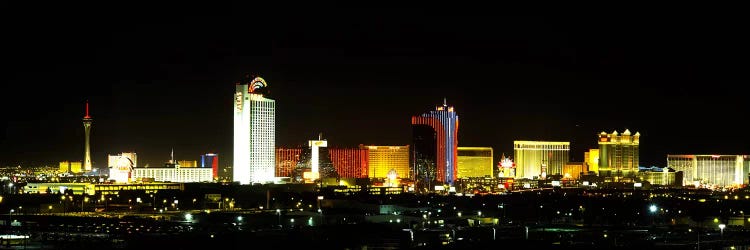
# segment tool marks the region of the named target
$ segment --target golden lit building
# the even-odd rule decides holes
[[[621,178],[633,178],[638,171],[639,167],[639,145],[640,133],[636,132],[633,136],[627,128],[621,135],[616,130],[609,134],[602,132],[600,133],[598,142],[599,148],[599,164],[598,169],[599,175],[608,178],[612,177],[612,181],[621,181]]]
[[[564,179],[579,179],[582,172],[586,172],[587,171],[583,162],[569,162],[564,165],[562,174]]]
[[[550,175],[562,175],[564,165],[568,162],[570,149],[570,142],[534,141],[514,141],[514,158],[516,166],[516,178],[543,179]]]
[[[369,162],[368,171],[368,178],[388,178],[388,174],[392,169],[396,171],[398,178],[410,178],[409,173],[409,168],[410,164],[409,157],[410,152],[408,145],[404,146],[368,146],[360,145],[360,148],[364,148],[368,149]]]
[[[59,163],[59,171],[61,172],[80,173],[82,172],[82,162],[73,162],[63,161]]]
[[[185,168],[194,168],[198,166],[197,164],[197,160],[189,161],[191,160],[179,160],[177,161],[180,166],[180,167]]]
[[[599,149],[589,149],[589,151],[585,152],[584,153],[584,162],[586,170],[587,171],[589,171],[598,172],[599,168]]]
[[[493,149],[490,147],[457,147],[457,178],[480,177],[493,177]]]
[[[638,172],[638,176],[641,181],[646,181],[652,185],[665,186],[683,186],[683,181],[682,183],[684,172],[680,171],[669,171],[669,168],[664,168],[660,171],[642,171]]]
[[[746,155],[667,155],[667,166],[675,171],[683,171],[683,185],[701,185],[725,187],[744,184],[748,183],[748,176],[750,169],[750,156]]]

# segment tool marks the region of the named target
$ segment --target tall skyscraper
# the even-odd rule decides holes
[[[274,179],[275,153],[275,101],[264,97],[261,91],[266,88],[267,84],[263,78],[259,77],[252,78],[248,76],[245,80],[237,83],[234,98],[234,130],[233,181],[243,184],[262,183],[271,183]]]
[[[639,147],[640,133],[636,132],[633,136],[627,128],[621,135],[616,131],[610,134],[603,132],[600,133],[598,142],[599,148],[599,162],[598,171],[600,176],[607,178],[613,178],[613,181],[619,181],[622,177],[633,178],[639,169]]]
[[[93,121],[92,117],[89,114],[89,104],[87,100],[85,110],[85,116],[83,117],[83,121],[85,136],[85,146],[84,159],[83,164],[84,172],[89,172],[92,170],[92,166],[90,152],[90,135],[91,125]]]
[[[456,178],[457,152],[457,145],[458,117],[452,106],[448,106],[446,100],[444,99],[443,105],[436,107],[433,111],[417,116],[413,116],[411,120],[413,135],[413,169],[415,180],[420,187],[425,187],[430,188],[432,183],[439,184],[445,183],[452,186]]]

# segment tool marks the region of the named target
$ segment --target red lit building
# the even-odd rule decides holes
[[[276,148],[275,171],[275,177],[291,177],[294,169],[300,161],[300,156],[302,152],[302,148]]]
[[[331,161],[340,178],[364,178],[368,177],[369,154],[367,148],[330,148],[329,151]]]
[[[448,106],[445,100],[442,106],[437,106],[435,110],[411,118],[411,122],[413,131],[413,156],[416,166],[412,166],[416,181],[427,183],[435,181],[452,185],[456,178],[457,152],[457,145],[458,117],[452,106]]]

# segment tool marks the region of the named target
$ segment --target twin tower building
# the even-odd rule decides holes
[[[264,93],[267,86],[266,81],[260,77],[253,77],[248,75],[242,81],[237,83],[234,98],[234,113],[233,181],[243,184],[266,183],[275,182],[278,178],[275,174],[276,153],[275,136],[275,100],[264,97]],[[458,118],[452,106],[448,106],[444,99],[443,104],[438,106],[433,110],[421,115],[412,117],[413,143],[411,152],[412,164],[409,177],[419,184],[442,183],[452,185],[456,179]]]

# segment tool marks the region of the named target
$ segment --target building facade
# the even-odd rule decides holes
[[[368,151],[369,164],[368,169],[368,178],[388,178],[388,174],[391,170],[395,170],[398,178],[404,178],[402,179],[410,178],[409,173],[409,168],[410,164],[409,157],[410,152],[408,145],[404,146],[368,146],[360,145],[360,148]]]
[[[234,119],[233,180],[241,184],[264,183],[272,183],[274,179],[275,159],[275,101],[264,97],[260,92],[268,85],[261,77],[256,77],[251,80],[236,84],[235,98],[233,107]]]
[[[300,162],[300,157],[302,153],[302,148],[276,148],[276,160],[275,177],[291,177],[294,169]]]
[[[183,168],[178,164],[167,163],[163,167],[155,168],[151,167],[147,168],[133,168],[132,180],[140,180],[153,178],[153,181],[160,182],[177,182],[181,183],[196,182],[213,182],[213,172],[211,168],[197,168],[195,167]]]
[[[117,183],[126,183],[130,182],[132,170],[137,167],[137,154],[133,152],[124,152],[118,155],[108,155],[109,180],[112,180]]]
[[[573,179],[575,180],[580,179],[581,174],[587,172],[586,166],[585,166],[584,162],[567,162],[563,167],[562,173],[562,177],[565,179]]]
[[[71,173],[81,173],[82,171],[82,162],[75,162],[63,161],[59,163],[59,171],[62,173],[68,172]]]
[[[413,133],[413,156],[414,162],[412,166],[416,182],[431,185],[430,183],[444,183],[452,186],[456,178],[457,152],[458,141],[457,136],[459,121],[453,106],[448,106],[445,100],[442,106],[437,106],[434,110],[411,118],[412,129]]]
[[[584,166],[587,170],[588,171],[592,171],[596,173],[598,172],[599,166],[599,149],[589,149],[589,151],[584,152],[584,162],[585,166]]]
[[[677,171],[683,171],[683,185],[709,186],[726,187],[739,185],[748,183],[748,175],[750,171],[750,156],[746,155],[667,155],[667,166]]]
[[[186,168],[194,168],[198,166],[196,160],[178,160],[177,163],[181,166],[179,167]]]
[[[334,167],[341,178],[368,178],[369,154],[369,150],[366,148],[330,148],[329,153]]]
[[[516,178],[544,179],[549,175],[562,175],[564,165],[569,161],[570,142],[536,141],[514,141],[514,158],[516,165]]]
[[[623,178],[632,178],[637,174],[639,167],[639,149],[640,133],[636,132],[633,136],[627,128],[621,135],[616,130],[609,134],[605,132],[600,132],[598,141],[599,149],[599,161],[598,172],[600,176],[607,178],[612,178],[612,181],[618,182]]]
[[[214,180],[218,180],[219,170],[219,162],[218,155],[214,153],[209,153],[201,155],[201,160],[200,167],[203,168],[211,168],[212,170],[212,175],[214,179]]]
[[[457,147],[457,178],[484,177],[493,177],[494,175],[493,149],[490,147]]]

